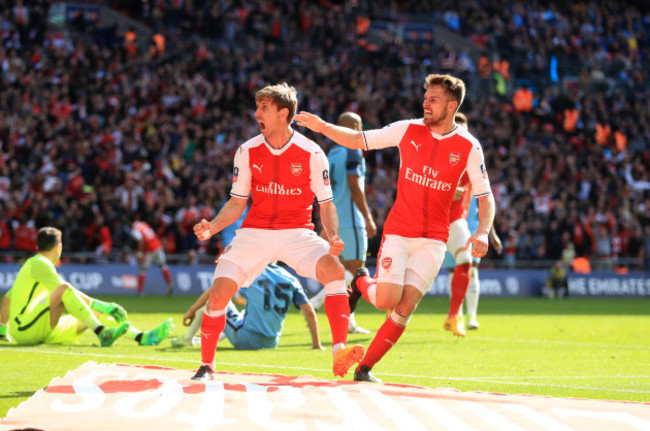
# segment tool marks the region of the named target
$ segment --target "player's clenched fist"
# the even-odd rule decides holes
[[[344,247],[344,243],[338,235],[332,235],[329,240],[330,249],[329,250],[329,254],[336,256],[337,256],[342,252]]]
[[[193,226],[193,230],[195,234],[199,239],[204,240],[209,239],[212,235],[210,228],[211,228],[211,223],[204,219],[201,219],[201,221]]]

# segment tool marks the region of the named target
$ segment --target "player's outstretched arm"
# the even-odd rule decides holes
[[[348,184],[350,189],[350,193],[353,201],[362,213],[366,221],[367,237],[371,238],[375,236],[377,228],[373,218],[372,213],[369,208],[364,190],[361,188],[359,176],[353,175],[347,175]]]
[[[306,111],[302,111],[294,117],[297,125],[305,127],[315,132],[320,133],[338,144],[351,149],[365,149],[365,144],[362,132],[348,128],[328,123],[323,120],[319,117]]]
[[[497,253],[497,254],[501,254],[503,249],[503,246],[501,241],[499,237],[496,233],[494,227],[490,230],[490,231],[488,236],[490,245],[492,246]]]
[[[466,244],[466,249],[473,245],[472,254],[473,257],[482,257],[487,253],[488,247],[488,235],[493,223],[495,212],[495,202],[492,194],[485,196],[478,197],[479,219],[479,225],[475,234],[469,238]]]
[[[209,290],[206,290],[195,302],[188,310],[183,317],[183,325],[188,327],[192,323],[196,315],[196,311],[202,307],[206,304],[209,297]]]
[[[194,232],[197,237],[202,240],[207,240],[213,235],[219,232],[240,218],[246,207],[248,199],[235,197],[231,197],[221,209],[211,222],[203,219],[193,227]]]
[[[324,350],[324,348],[321,343],[320,339],[318,322],[316,313],[314,307],[308,302],[300,305],[301,310],[306,319],[312,340],[312,349]]]
[[[2,302],[0,310],[0,340],[7,339],[7,325],[9,318],[10,298],[5,294],[2,299]]]
[[[320,215],[322,224],[327,236],[330,246],[329,253],[335,256],[337,256],[343,251],[344,243],[338,235],[338,217],[335,205],[332,201],[321,203],[320,208]]]

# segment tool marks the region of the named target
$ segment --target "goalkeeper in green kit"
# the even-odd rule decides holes
[[[170,318],[153,330],[145,332],[135,329],[127,320],[127,312],[118,304],[104,302],[90,297],[75,288],[58,274],[56,267],[60,260],[63,246],[61,230],[51,227],[44,227],[37,232],[37,254],[26,261],[18,273],[14,284],[3,298],[0,314],[0,339],[9,337],[19,345],[30,345],[42,343],[53,344],[76,343],[88,327],[96,334],[101,346],[111,346],[122,335],[143,345],[157,345],[171,333],[173,326]],[[110,327],[101,322],[100,317],[104,322],[112,320],[118,325]],[[113,319],[104,319],[107,315]]]

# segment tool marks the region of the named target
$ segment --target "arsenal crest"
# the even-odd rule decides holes
[[[389,269],[392,264],[392,258],[388,257],[384,258],[383,258],[381,262],[383,268],[387,270]]]
[[[292,163],[290,166],[291,173],[295,176],[299,176],[302,172],[302,164],[300,163]]]
[[[450,161],[451,165],[455,165],[459,162],[461,157],[459,153],[451,152],[449,154],[449,163]]]

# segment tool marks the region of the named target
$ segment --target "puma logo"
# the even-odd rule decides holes
[[[420,146],[423,144],[419,144],[415,143],[412,139],[410,142],[415,148],[417,152],[418,151]]]
[[[392,346],[394,346],[395,343],[388,339],[386,339],[384,340]]]
[[[262,173],[262,169],[263,165],[257,166],[259,165],[253,164],[253,168],[259,169],[258,170],[260,174]]]

